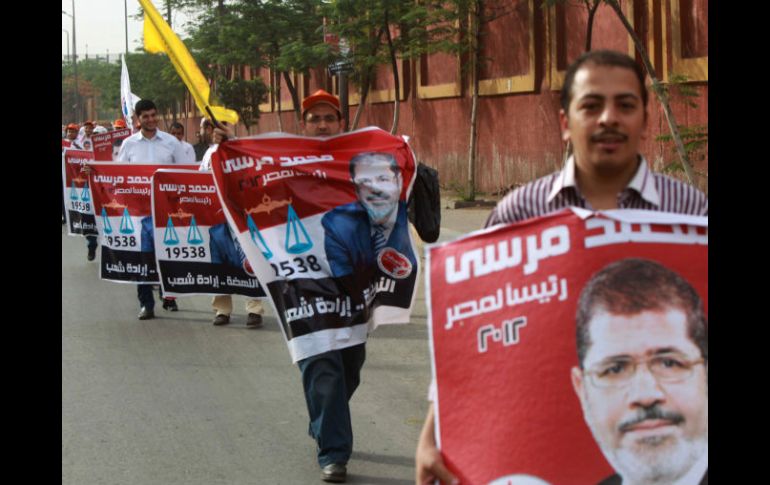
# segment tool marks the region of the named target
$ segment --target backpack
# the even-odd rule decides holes
[[[435,242],[439,237],[441,217],[441,207],[438,174],[436,170],[419,161],[417,168],[412,192],[408,201],[408,219],[414,226],[422,240],[429,243]]]

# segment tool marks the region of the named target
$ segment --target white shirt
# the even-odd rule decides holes
[[[191,144],[187,142],[182,140],[180,142],[183,148],[183,152],[185,153],[185,157],[184,162],[196,162],[196,158],[194,148]]]
[[[199,167],[199,171],[211,171],[211,158],[213,154],[218,148],[218,144],[213,144],[209,146],[209,147],[202,158],[203,158],[201,163]]]
[[[117,157],[118,161],[134,163],[134,162],[145,163],[164,164],[183,163],[189,161],[194,162],[194,155],[191,159],[186,155],[180,142],[173,136],[160,130],[156,130],[155,135],[149,139],[144,137],[141,130],[123,141]]]

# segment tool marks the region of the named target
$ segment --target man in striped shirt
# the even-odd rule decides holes
[[[619,52],[599,50],[589,52],[577,59],[567,70],[561,96],[560,123],[563,141],[571,141],[574,152],[562,170],[531,182],[511,192],[499,202],[488,218],[486,225],[517,222],[547,214],[571,206],[594,210],[625,209],[643,209],[694,215],[708,216],[708,200],[704,194],[690,185],[649,170],[647,162],[638,152],[640,141],[644,139],[648,118],[647,107],[648,93],[644,83],[644,73],[633,59]],[[447,470],[435,445],[433,405],[430,407],[416,450],[416,483],[427,484],[438,478],[445,483],[456,483],[456,478]]]

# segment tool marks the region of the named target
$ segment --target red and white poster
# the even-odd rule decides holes
[[[257,298],[265,295],[234,234],[228,225],[218,197],[211,172],[192,172],[188,170],[163,169],[156,172],[153,177],[152,205],[153,209],[155,252],[164,295],[175,296],[202,294],[242,295]]]
[[[89,181],[98,231],[101,245],[101,279],[112,281],[137,283],[158,282],[153,241],[153,229],[151,204],[152,178],[153,173],[160,168],[179,168],[179,165],[168,165],[104,162],[90,163]],[[189,164],[191,170],[197,170],[197,164]]]
[[[230,227],[236,229],[238,239],[261,284],[266,288],[295,362],[316,354],[365,342],[369,331],[380,323],[408,323],[413,302],[418,271],[418,262],[407,224],[406,203],[413,181],[416,164],[411,149],[403,139],[373,128],[327,138],[312,138],[281,134],[269,134],[226,142],[211,156],[214,178]]]
[[[708,421],[707,372],[708,218],[632,210],[597,213],[574,209],[516,224],[495,226],[450,242],[429,247],[427,287],[432,364],[436,386],[436,439],[446,464],[463,484],[574,484],[621,483],[615,479],[659,473],[672,477],[693,476],[698,484],[707,467]]]
[[[122,141],[131,135],[131,129],[125,128],[98,134],[92,134],[91,139],[93,146],[94,159],[97,161],[111,161],[115,160],[119,151]]]
[[[94,161],[93,151],[65,149],[62,154],[62,179],[64,183],[65,216],[69,235],[73,236],[82,235],[96,235],[97,233],[91,194],[87,175],[81,169],[85,163]]]

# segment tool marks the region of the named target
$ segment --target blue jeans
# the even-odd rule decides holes
[[[297,363],[301,371],[304,391],[310,419],[309,434],[316,440],[318,447],[318,462],[321,467],[334,463],[346,464],[352,452],[353,440],[349,401],[360,382],[360,371],[365,360],[365,344],[360,344],[343,349],[330,351],[301,360]]]
[[[154,285],[150,284],[137,284],[137,295],[141,306],[145,307],[149,310],[154,310],[155,301],[154,300],[153,289]],[[162,288],[159,291],[159,298],[163,298],[162,292]]]

